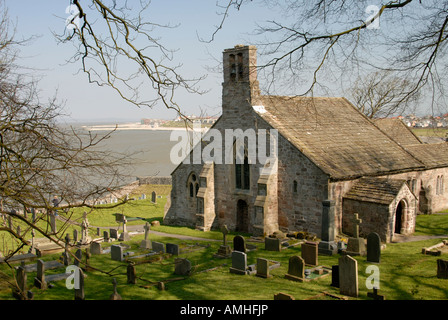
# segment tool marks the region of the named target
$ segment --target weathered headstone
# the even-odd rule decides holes
[[[124,258],[123,251],[123,247],[122,247],[118,245],[112,245],[111,248],[111,259],[117,261],[123,261],[123,256]]]
[[[16,294],[14,294],[17,299],[24,300],[26,296],[27,284],[27,276],[24,264],[23,262],[22,265],[18,267],[17,268],[16,273],[16,277],[17,287],[18,285],[17,291],[13,292]]]
[[[84,212],[83,216],[83,220],[81,224],[81,238],[80,243],[82,244],[86,244],[90,242],[91,241],[91,237],[89,236],[88,229],[89,225],[90,225],[87,218],[87,212]]]
[[[301,255],[307,265],[317,266],[318,264],[318,244],[315,242],[306,242],[301,245]]]
[[[281,240],[277,238],[275,238],[265,237],[265,250],[270,251],[281,251]]]
[[[270,277],[269,270],[269,260],[262,258],[257,258],[256,275],[257,276],[261,277],[266,278]]]
[[[438,259],[437,260],[437,278],[444,279],[448,279],[448,260]]]
[[[167,243],[166,244],[166,252],[173,255],[179,255],[179,246],[177,244]]]
[[[49,218],[50,216],[50,226],[53,233],[56,233],[57,232],[56,217],[54,213],[50,213]]]
[[[110,241],[109,232],[105,230],[104,232],[103,230],[103,240],[104,242],[108,242]]]
[[[79,230],[75,229],[73,231],[73,239],[74,243],[77,243],[78,241],[78,231]]]
[[[37,273],[35,278],[34,279],[34,285],[40,289],[46,289],[45,272],[45,265],[43,260],[39,259],[37,261]]]
[[[241,252],[237,251],[233,251],[232,254],[232,265],[230,268],[230,272],[233,273],[243,275],[247,274],[247,257],[246,253]]]
[[[128,263],[127,268],[127,283],[130,284],[136,284],[137,282],[136,271],[134,263],[130,262],[132,263]]]
[[[100,243],[93,241],[90,244],[90,250],[91,254],[98,255],[102,254],[102,248]]]
[[[74,288],[74,299],[77,300],[85,300],[85,296],[84,281],[85,276],[83,270],[80,268],[76,268],[78,269],[74,272],[78,272],[77,283]]]
[[[345,295],[354,297],[358,297],[358,271],[357,260],[348,255],[345,255],[339,258],[339,283],[340,293]]]
[[[82,260],[82,255],[83,257],[82,251],[81,249],[77,249],[75,253],[74,265],[79,267],[80,263]]]
[[[289,260],[288,273],[284,277],[290,280],[302,282],[305,278],[305,272],[304,274],[305,268],[305,261],[299,256],[291,256]]]
[[[156,203],[157,199],[156,201],[157,198],[156,193],[154,190],[151,194],[151,202]]]
[[[176,258],[175,261],[175,268],[174,273],[178,275],[190,275],[191,271],[191,263],[188,259],[182,258]]]
[[[246,252],[246,245],[244,237],[238,235],[234,237],[233,242],[233,248],[235,251]]]
[[[373,232],[367,236],[367,261],[369,262],[380,263],[381,249],[381,241],[380,237],[377,233]]]
[[[155,252],[160,252],[165,253],[165,245],[162,243],[153,241],[152,244],[153,249],[151,249]]]
[[[335,210],[334,208],[335,204],[335,200],[324,200],[322,203],[323,207],[321,229],[321,240],[318,246],[318,253],[325,255],[332,255],[337,253],[337,245],[334,240],[335,240]]]
[[[118,231],[117,229],[111,228],[110,227],[109,232],[110,238],[118,240],[117,239],[119,238]]]
[[[291,295],[279,292],[280,293],[275,294],[274,296],[274,300],[295,300],[295,298]]]

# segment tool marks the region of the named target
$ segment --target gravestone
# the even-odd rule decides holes
[[[23,262],[22,265],[17,268],[16,275],[16,280],[18,288],[15,292],[14,290],[14,295],[17,299],[24,300],[26,296],[27,278],[25,267]]]
[[[246,253],[241,252],[237,251],[233,251],[231,257],[232,255],[232,265],[230,268],[230,272],[236,274],[244,275],[253,273],[253,271],[249,270],[247,264],[247,257]]]
[[[74,265],[79,267],[80,263],[82,260],[82,255],[83,257],[82,251],[81,249],[77,249],[77,251],[75,253]]]
[[[339,265],[333,265],[332,268],[332,281],[331,286],[339,288]]]
[[[275,238],[265,237],[265,250],[270,251],[281,251],[281,240],[277,238]]]
[[[77,243],[78,241],[78,231],[79,230],[75,229],[73,231],[73,239],[74,243]]]
[[[161,252],[161,253],[165,253],[165,247],[163,243],[153,241],[152,244],[153,251],[158,253]]]
[[[111,248],[111,259],[117,261],[123,261],[123,247],[122,247],[118,245],[112,245]]]
[[[275,294],[274,296],[274,300],[295,300],[295,298],[291,295],[279,292],[280,293]]]
[[[109,230],[110,238],[118,240],[117,239],[119,238],[118,231],[117,229],[111,228]]]
[[[144,227],[145,233],[144,240],[141,241],[140,248],[143,249],[152,249],[151,239],[150,241],[148,238],[148,236],[150,228],[150,225],[147,221]]]
[[[305,278],[305,272],[304,274],[305,268],[305,263],[304,259],[299,256],[293,256],[289,258],[289,261],[288,272],[285,276],[285,278],[290,280],[302,282]]]
[[[85,296],[84,281],[85,276],[83,270],[80,268],[76,268],[78,269],[74,272],[78,272],[78,278],[77,276],[78,281],[78,285],[75,285],[74,292],[74,299],[77,300],[85,300]]]
[[[269,272],[270,268],[269,267],[269,260],[262,258],[257,258],[256,272],[256,276],[266,278],[270,277]]]
[[[127,220],[125,216],[123,216],[123,231],[120,235],[118,239],[120,241],[129,241],[130,239],[130,237],[127,231]]]
[[[105,230],[104,232],[103,230],[103,240],[104,242],[108,242],[110,241],[109,232]]]
[[[151,201],[152,203],[156,203],[156,197],[157,199],[156,194],[156,193],[154,190],[151,195]]]
[[[367,236],[367,261],[370,262],[376,263],[380,263],[381,249],[381,241],[380,237],[377,233],[373,232]]]
[[[191,271],[191,263],[188,259],[182,258],[176,258],[175,261],[175,268],[174,273],[178,275],[190,275]]]
[[[339,283],[340,293],[349,296],[354,297],[358,297],[358,271],[357,260],[348,255],[345,255],[339,258]]]
[[[379,295],[378,293],[378,289],[375,287],[373,287],[373,291],[372,293],[370,292],[367,293],[367,296],[374,299],[375,300],[385,300],[385,296],[383,295]]]
[[[57,232],[56,217],[54,213],[50,213],[49,215],[50,219],[50,226],[53,233],[56,233]]]
[[[437,278],[444,279],[448,279],[448,260],[438,259],[437,260]]]
[[[359,226],[362,221],[357,213],[355,213],[352,219],[353,223],[353,237],[348,238],[347,249],[345,250],[345,254],[352,256],[363,255],[365,255],[366,248],[365,246],[365,242],[363,238],[359,238]]]
[[[46,289],[45,272],[45,265],[43,260],[39,259],[38,261],[37,259],[37,273],[35,278],[34,279],[34,285],[40,289]]]
[[[335,210],[334,208],[335,204],[335,200],[325,200],[322,202],[323,208],[322,214],[321,233],[321,240],[318,246],[318,253],[325,255],[333,255],[338,252],[337,245],[335,242]]]
[[[110,297],[109,300],[122,300],[122,298],[120,294],[118,293],[117,288],[117,282],[115,277],[112,282],[113,286],[113,292]]]
[[[233,249],[236,251],[242,252],[246,252],[246,245],[244,237],[238,235],[234,237],[233,242]]]
[[[102,254],[102,248],[100,243],[93,241],[90,244],[90,250],[91,254],[98,255]]]
[[[91,237],[89,236],[88,229],[89,225],[90,225],[87,218],[87,212],[84,212],[83,216],[83,220],[81,224],[81,237],[80,244],[86,244],[90,242],[91,241]]]
[[[166,252],[173,255],[179,255],[179,246],[177,244],[167,243],[166,244]]]
[[[136,271],[134,263],[130,262],[132,263],[128,263],[127,268],[127,283],[130,284],[136,284],[137,282]]]
[[[315,242],[306,242],[301,245],[301,255],[307,265],[317,266],[318,264],[318,244]]]

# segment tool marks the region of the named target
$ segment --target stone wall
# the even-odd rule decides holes
[[[138,181],[139,185],[151,184],[160,185],[171,185],[172,183],[172,177],[170,176],[148,176],[146,177],[137,177],[136,180]]]

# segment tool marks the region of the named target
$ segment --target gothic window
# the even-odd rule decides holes
[[[199,189],[199,182],[195,173],[191,173],[189,176],[187,183],[188,188],[189,190],[189,194],[190,198],[195,198],[197,193]]]
[[[237,58],[238,56],[238,76],[239,80],[242,80],[243,78],[243,72],[244,74],[243,67],[243,57],[242,53],[238,53]]]
[[[236,143],[234,143],[234,158],[235,178],[235,185],[236,189],[249,190],[250,188],[250,168],[248,156],[248,151],[246,146],[244,149],[244,161],[238,160],[236,149]]]
[[[298,184],[296,180],[294,180],[293,183],[293,192],[296,193],[298,192]]]

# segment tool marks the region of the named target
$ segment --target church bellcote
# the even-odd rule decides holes
[[[250,107],[251,104],[254,97],[259,94],[259,86],[257,78],[257,55],[255,46],[236,45],[234,48],[224,50],[223,55],[223,75],[224,79],[223,86],[223,114],[229,111],[242,111],[245,105]]]

